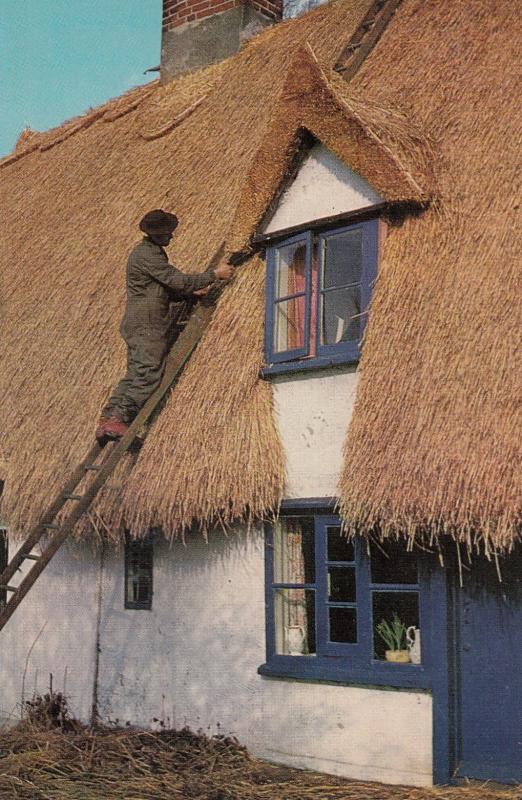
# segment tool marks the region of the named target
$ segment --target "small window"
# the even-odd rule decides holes
[[[153,544],[150,538],[143,540],[134,540],[127,535],[125,546],[125,609],[141,609],[150,610],[152,606],[153,582]]]
[[[404,542],[388,541],[368,544],[364,539],[347,540],[342,532],[339,518],[330,514],[290,513],[281,517],[267,532],[267,663],[260,668],[261,674],[359,681],[404,686],[427,685],[427,653],[429,614],[424,589],[419,576],[419,559],[417,553],[408,551]],[[398,635],[398,640],[388,644],[386,636],[390,630]],[[424,646],[421,652],[421,632]]]
[[[343,228],[317,233],[306,231],[280,242],[267,250],[265,355],[268,368],[288,364],[312,367],[359,360],[360,343],[362,338],[371,297],[371,290],[377,269],[378,219],[372,219]]]

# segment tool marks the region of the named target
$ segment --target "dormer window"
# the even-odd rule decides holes
[[[309,229],[278,241],[267,248],[265,355],[268,371],[282,371],[280,365],[323,366],[340,363],[357,362],[371,297],[371,290],[377,271],[378,238],[379,222],[376,218],[327,229]]]

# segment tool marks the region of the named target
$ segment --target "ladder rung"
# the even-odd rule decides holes
[[[83,497],[83,495],[69,494],[65,494],[62,496],[66,499],[71,500],[81,500]]]
[[[44,529],[57,530],[61,527],[56,523],[44,523],[42,526]]]
[[[0,585],[0,589],[5,590],[12,592],[17,592],[19,588],[8,585]]]
[[[24,554],[22,557],[25,559],[37,561],[41,558],[41,556],[34,554]]]
[[[85,471],[98,471],[102,468],[101,467],[100,465],[90,464],[84,466]]]

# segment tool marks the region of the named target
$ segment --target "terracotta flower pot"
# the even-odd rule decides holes
[[[397,663],[410,663],[410,655],[408,649],[404,650],[385,650],[385,657],[388,662]]]

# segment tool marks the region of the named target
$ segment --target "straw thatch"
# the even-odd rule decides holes
[[[407,530],[414,535],[431,523],[462,538],[488,537],[507,547],[516,535],[520,493],[518,478],[520,410],[515,401],[520,378],[517,350],[520,327],[515,250],[515,167],[519,151],[514,66],[516,14],[508,0],[486,0],[479,8],[464,1],[404,0],[384,36],[352,82],[346,84],[330,70],[367,9],[369,0],[337,0],[311,13],[263,32],[231,59],[161,87],[153,82],[49,132],[33,136],[0,164],[3,219],[8,232],[0,257],[2,330],[0,448],[10,461],[3,510],[18,530],[29,524],[89,446],[97,412],[124,368],[124,348],[117,331],[124,298],[124,262],[142,212],[159,205],[175,210],[181,219],[171,259],[188,270],[201,270],[224,239],[230,249],[243,249],[290,174],[296,141],[306,128],[364,174],[389,200],[432,201],[430,209],[388,232],[363,356],[357,406],[347,443],[341,493],[343,514],[355,526],[379,522],[383,531]],[[138,533],[158,523],[172,536],[195,520],[203,525],[265,515],[277,507],[284,485],[284,461],[274,422],[270,387],[260,381],[263,306],[261,261],[249,261],[221,300],[213,321],[184,377],[154,426],[129,480],[130,463],[124,464],[94,511],[108,525],[131,522]]]
[[[443,4],[430,0],[422,3],[405,3],[379,46],[354,80],[355,88],[384,105],[397,101],[413,108],[423,128],[431,132],[440,155],[436,160],[438,207],[392,231],[384,245],[361,364],[357,401],[345,448],[346,459],[340,485],[342,511],[351,531],[377,524],[383,534],[405,532],[412,536],[448,534],[470,546],[509,549],[520,536],[522,488],[521,452],[522,319],[520,253],[520,71],[517,58],[522,38],[517,12],[511,3],[491,0],[475,5],[459,0]]]
[[[2,253],[3,354],[0,364],[0,382],[3,398],[0,429],[1,445],[10,463],[3,508],[14,529],[28,525],[87,449],[99,409],[124,368],[124,348],[117,331],[124,298],[124,263],[141,214],[150,207],[174,208],[180,219],[172,260],[190,270],[201,270],[227,234],[248,170],[262,140],[297,47],[309,39],[318,57],[333,62],[367,4],[361,0],[319,9],[301,20],[279,26],[260,35],[233,59],[160,87],[155,84],[141,88],[44,136],[51,147],[2,161],[3,221],[9,232]],[[254,263],[230,290],[231,303],[224,297],[215,322],[220,340],[207,336],[201,347],[199,374],[193,368],[185,381],[189,397],[199,398],[188,418],[177,413],[174,399],[152,431],[141,460],[148,481],[127,492],[130,513],[147,525],[156,515],[151,501],[140,507],[131,497],[150,486],[151,497],[175,498],[161,516],[176,523],[178,463],[186,466],[183,507],[203,519],[198,507],[204,492],[206,521],[245,512],[259,516],[279,502],[284,476],[282,459],[275,429],[270,388],[256,382],[261,350],[262,291]],[[217,417],[205,401],[215,380],[223,387],[220,398],[224,411],[235,410],[226,423],[227,441],[220,441],[218,426],[212,470],[192,445]],[[253,361],[245,362],[244,339],[234,328],[237,318],[254,327],[257,338],[248,345]],[[119,488],[105,493],[104,516],[110,520],[119,515]],[[206,98],[171,131],[165,128],[206,94]],[[162,486],[154,481],[160,452]],[[163,443],[176,441],[175,456]],[[240,378],[245,366],[249,384]],[[149,134],[163,130],[164,134],[152,139]]]
[[[414,121],[406,119],[400,112],[382,108],[346,91],[346,83],[329,69],[328,77],[319,64],[311,47],[307,45],[298,49],[290,68],[268,131],[257,153],[242,192],[232,227],[229,246],[236,251],[247,249],[253,228],[257,228],[274,206],[296,167],[306,134],[320,141],[361,176],[387,201],[423,204],[433,195],[433,177],[428,157],[429,146],[415,127]]]
[[[76,731],[68,734],[27,723],[0,734],[0,795],[5,800],[69,800],[76,798],[83,800],[193,800],[522,800],[522,790],[518,787],[499,789],[487,784],[479,784],[457,787],[415,788],[349,780],[270,764],[253,757],[233,738],[223,736],[211,738],[185,730],[154,732],[129,729],[101,729],[95,733],[78,725]]]

